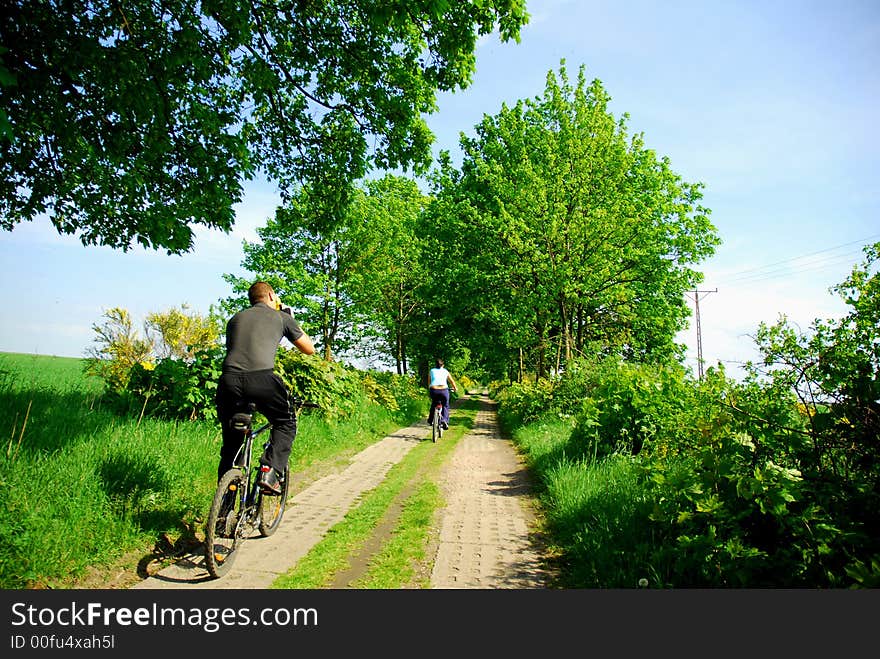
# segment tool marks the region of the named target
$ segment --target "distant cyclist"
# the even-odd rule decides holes
[[[444,366],[444,360],[437,358],[435,367],[429,370],[429,392],[431,403],[431,409],[428,421],[430,424],[433,420],[434,408],[438,401],[442,403],[442,413],[440,421],[443,428],[448,430],[450,394],[450,387],[453,392],[457,391],[456,385],[448,370]]]

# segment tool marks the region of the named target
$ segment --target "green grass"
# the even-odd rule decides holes
[[[90,572],[102,572],[123,560],[128,568],[140,558],[153,556],[156,548],[168,543],[184,545],[198,542],[216,482],[216,469],[220,443],[219,427],[207,421],[182,422],[120,417],[101,406],[102,382],[84,375],[80,359],[0,353],[0,431],[7,438],[0,455],[0,588],[77,588],[78,580]],[[295,472],[310,472],[359,450],[400,426],[388,412],[377,406],[341,423],[330,424],[311,414],[302,415],[291,455],[291,469]]]
[[[379,550],[371,559],[367,572],[351,585],[358,588],[399,588],[409,585],[415,575],[417,566],[424,560],[434,515],[443,502],[436,480],[439,468],[474,421],[478,405],[477,401],[465,401],[456,409],[454,421],[438,443],[425,441],[412,448],[403,459],[392,467],[383,482],[364,497],[360,505],[351,511],[336,525],[304,556],[290,572],[275,581],[271,587],[282,589],[312,589],[330,587],[336,575],[350,567],[349,558],[360,551],[396,501],[404,497],[401,514]]]
[[[514,440],[524,452],[540,483],[540,497],[554,551],[560,558],[558,586],[565,588],[635,588],[641,578],[646,578],[652,586],[659,582],[658,568],[652,565],[650,557],[656,549],[647,527],[653,503],[645,497],[645,488],[639,483],[640,472],[635,458],[616,455],[594,463],[572,460],[566,446],[571,433],[571,424],[566,420],[537,421],[514,431]]]
[[[416,577],[416,566],[424,563],[427,558],[427,545],[435,514],[444,502],[438,484],[432,481],[427,481],[418,486],[416,492],[406,499],[398,524],[388,541],[374,558],[367,574],[353,582],[351,586],[355,588],[380,589],[396,589],[411,583]],[[422,577],[417,585],[423,589],[430,586],[428,577]],[[444,455],[455,445],[448,441],[444,448]]]

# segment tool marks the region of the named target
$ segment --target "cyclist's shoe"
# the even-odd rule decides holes
[[[231,552],[231,548],[221,545],[215,545],[213,549],[214,558],[217,563],[221,563],[226,560]]]
[[[440,425],[443,430],[448,430],[448,423],[444,422],[441,422]]]
[[[260,477],[258,483],[264,494],[277,495],[281,495],[281,484],[275,469],[268,465],[260,465]]]

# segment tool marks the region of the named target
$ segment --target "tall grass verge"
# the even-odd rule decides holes
[[[559,588],[635,588],[643,577],[655,585],[660,578],[651,562],[655,548],[648,522],[652,507],[640,478],[641,471],[635,457],[615,455],[596,461],[572,457],[568,444],[572,426],[571,421],[562,419],[545,419],[523,426],[513,432],[514,441],[523,451],[532,470],[539,482],[539,494],[545,514],[546,527],[559,562]]]

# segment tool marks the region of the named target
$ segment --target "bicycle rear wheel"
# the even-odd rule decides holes
[[[442,427],[440,422],[441,414],[441,408],[435,408],[432,421],[432,441],[435,442],[441,437],[442,433]]]
[[[289,467],[284,470],[281,481],[281,491],[280,495],[268,495],[264,493],[260,495],[259,514],[259,528],[260,534],[264,537],[271,536],[277,529],[281,522],[286,505],[289,486]]]
[[[221,478],[217,486],[208,516],[206,527],[205,552],[206,564],[209,572],[214,578],[219,578],[229,572],[244,538],[241,521],[243,516],[242,509],[247,484],[241,469],[230,469]]]

